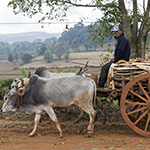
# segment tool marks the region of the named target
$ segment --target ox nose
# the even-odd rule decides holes
[[[0,109],[1,112],[4,110]]]

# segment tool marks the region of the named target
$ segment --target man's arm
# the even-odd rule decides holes
[[[127,41],[127,40],[124,36],[124,38],[119,39],[118,43],[119,42],[117,49],[117,54],[115,58],[114,59],[115,63],[116,62],[122,59],[124,54],[125,48]]]

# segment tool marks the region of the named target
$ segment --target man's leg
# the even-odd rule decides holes
[[[99,79],[98,86],[99,87],[104,88],[104,85],[107,79],[108,71],[108,70],[113,62],[111,61],[107,63],[102,66]]]

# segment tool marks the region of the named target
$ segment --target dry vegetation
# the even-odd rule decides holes
[[[10,63],[9,61],[8,63],[7,56],[3,57],[4,58],[0,60],[0,74],[1,78],[6,78],[10,77],[13,78],[17,78],[15,77],[21,78],[22,76],[20,69],[23,67],[32,73],[34,73],[37,68],[40,67],[44,66],[45,67],[50,69],[48,70],[52,70],[49,68],[54,68],[58,67],[63,69],[66,67],[73,69],[74,68],[77,72],[78,70],[78,66],[82,67],[88,61],[89,61],[88,65],[89,65],[89,71],[94,74],[99,74],[99,70],[100,60],[99,56],[102,52],[95,52],[77,53],[70,53],[70,57],[68,62],[65,62],[67,61],[63,59],[61,60],[56,59],[58,58],[54,58],[54,61],[50,63],[46,63],[48,62],[44,61],[43,56],[39,57],[33,59],[31,63],[25,64],[23,66],[21,60],[17,61],[19,62]],[[14,67],[19,68],[14,70]],[[103,52],[104,53],[106,54],[108,52]],[[91,66],[95,66],[95,69],[94,67],[90,67]]]

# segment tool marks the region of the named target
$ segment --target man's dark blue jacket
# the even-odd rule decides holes
[[[124,35],[124,33],[123,33],[117,38],[115,35],[114,39],[115,38],[118,40],[117,43],[114,54],[114,58],[115,62],[118,62],[120,60],[124,60],[129,61],[130,53],[130,46],[128,41]]]

